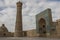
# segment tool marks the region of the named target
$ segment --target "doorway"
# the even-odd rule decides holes
[[[39,29],[40,37],[45,37],[46,35],[46,23],[45,19],[41,18],[39,21]]]

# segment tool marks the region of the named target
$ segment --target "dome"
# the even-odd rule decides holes
[[[2,26],[0,28],[0,32],[8,32],[8,30],[3,23]]]

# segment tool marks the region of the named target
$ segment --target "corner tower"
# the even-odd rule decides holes
[[[16,20],[15,31],[15,32],[14,36],[17,37],[22,37],[23,33],[22,32],[22,3],[20,1],[16,3],[17,7],[17,11]]]

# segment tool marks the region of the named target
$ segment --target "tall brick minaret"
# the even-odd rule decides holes
[[[20,1],[16,3],[17,5],[17,13],[16,20],[15,31],[14,36],[17,37],[22,37],[23,33],[22,32],[22,3]]]

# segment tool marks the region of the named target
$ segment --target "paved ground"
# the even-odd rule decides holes
[[[17,38],[13,37],[0,37],[0,40],[60,40],[60,39],[54,38],[47,38],[35,37],[17,37],[19,38],[15,37]]]

